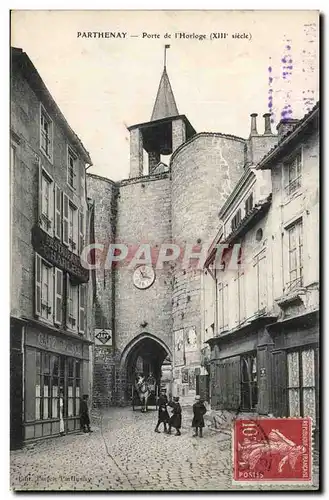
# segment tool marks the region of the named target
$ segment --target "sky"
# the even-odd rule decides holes
[[[11,45],[23,49],[29,56],[64,115],[91,155],[93,166],[88,171],[117,181],[129,177],[129,135],[128,126],[150,120],[163,66],[164,44],[171,44],[167,54],[167,70],[180,115],[185,114],[197,132],[220,132],[248,138],[250,130],[250,113],[258,113],[258,130],[261,134],[264,129],[262,114],[273,111],[273,132],[284,110],[291,118],[301,118],[315,103],[319,96],[318,55],[318,11],[77,11],[29,11],[17,10],[12,13],[11,30]],[[87,38],[77,34],[85,32],[106,32],[127,33],[124,38]],[[226,33],[226,38],[211,38],[211,33]],[[232,38],[236,33],[248,38]],[[175,38],[176,32],[186,35]]]

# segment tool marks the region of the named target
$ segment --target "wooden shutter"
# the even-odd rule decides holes
[[[228,328],[229,320],[229,296],[228,285],[226,282],[223,287],[223,323],[224,329],[227,329]]]
[[[62,323],[63,315],[62,317],[63,303],[63,272],[55,267],[54,274],[55,272],[54,289],[54,323],[61,325]]]
[[[70,298],[72,293],[71,288],[72,286],[70,280],[69,274],[67,272],[66,277],[66,325],[70,327],[71,329],[71,324],[69,320],[70,312],[69,306]]]
[[[267,262],[265,249],[264,251],[260,256],[259,265],[259,306],[260,310],[266,307],[267,305],[267,271],[266,266]]]
[[[274,416],[281,417],[287,416],[287,368],[286,351],[272,351],[272,405],[271,405]]]
[[[217,407],[220,409],[233,410],[237,410],[240,408],[241,390],[240,355],[219,362],[217,372]]]
[[[43,193],[42,174],[42,167],[39,159],[38,161],[38,184],[39,182],[38,189],[38,216],[39,224],[41,224],[42,218],[41,219],[42,213],[42,205]]]
[[[54,234],[56,238],[61,239],[62,226],[61,221],[61,214],[62,210],[61,209],[62,201],[61,190],[55,183],[54,188]]]
[[[211,360],[210,365],[210,396],[211,406],[214,410],[216,407],[216,395],[217,397],[216,388],[216,362]]]
[[[69,200],[68,196],[64,193],[63,194],[63,242],[65,245],[69,245]]]
[[[79,213],[79,254],[80,256],[84,247],[84,232],[85,234],[84,225],[84,214],[82,210],[80,210]]]
[[[79,308],[78,306],[79,316],[78,320],[79,322],[79,333],[84,333],[85,331],[85,312],[86,292],[86,286],[84,285],[80,285],[79,288]]]
[[[41,298],[42,280],[42,276],[41,271],[42,261],[41,257],[37,254],[35,254],[35,314],[39,316],[41,315]]]
[[[245,296],[245,274],[241,272],[239,279],[239,320],[240,322],[244,321],[246,317]]]
[[[224,319],[223,316],[223,285],[220,281],[220,283],[218,283],[217,298],[217,319],[219,333],[221,331],[223,324]]]
[[[231,291],[230,289],[231,294],[230,303],[230,309],[231,315],[230,328],[234,328],[238,326],[239,322],[239,291],[238,276],[237,271],[232,278],[230,285]]]

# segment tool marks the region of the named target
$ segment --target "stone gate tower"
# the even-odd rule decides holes
[[[179,114],[167,71],[164,67],[150,121],[130,126],[130,175],[128,179],[115,183],[108,179],[95,175],[88,175],[88,194],[94,207],[91,232],[98,243],[125,243],[130,248],[126,264],[110,269],[96,269],[93,275],[95,328],[111,330],[111,340],[104,345],[95,339],[94,394],[94,402],[101,404],[122,404],[130,402],[131,384],[136,369],[151,373],[159,380],[164,367],[171,367],[171,391],[181,396],[183,403],[192,399],[195,394],[195,376],[200,368],[200,351],[203,346],[201,280],[201,273],[193,269],[181,269],[179,264],[169,263],[162,269],[154,269],[154,276],[144,287],[134,272],[138,265],[128,266],[138,247],[144,243],[151,245],[154,264],[160,244],[173,242],[180,245],[182,252],[188,246],[207,245],[218,228],[218,211],[243,173],[245,165],[253,159],[249,140],[227,134],[206,132],[196,133],[186,116]]]

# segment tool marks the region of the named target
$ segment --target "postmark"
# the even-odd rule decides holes
[[[299,483],[306,484],[312,482],[312,420],[308,418],[258,418],[256,419],[237,419],[233,426],[233,463],[232,480],[233,484],[246,484],[254,483],[258,484],[281,483]]]

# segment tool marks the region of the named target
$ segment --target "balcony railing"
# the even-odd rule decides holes
[[[301,187],[301,175],[300,175],[290,182],[285,188],[287,195],[293,194],[296,191]]]
[[[286,293],[290,293],[290,292],[303,286],[303,277],[301,276],[291,281],[286,285],[285,289]]]

